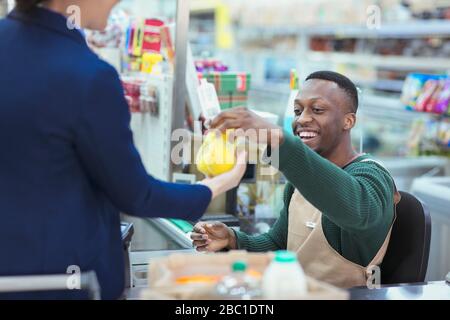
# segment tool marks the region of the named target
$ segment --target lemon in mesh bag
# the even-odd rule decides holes
[[[198,170],[206,176],[211,177],[219,175],[229,171],[236,165],[236,142],[230,142],[228,138],[230,132],[224,133],[218,133],[213,131],[208,133],[198,152],[196,160]]]

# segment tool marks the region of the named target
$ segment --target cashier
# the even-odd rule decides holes
[[[17,0],[15,9],[0,24],[0,254],[0,277],[30,275],[61,274],[75,270],[96,272],[104,299],[118,299],[123,292],[125,275],[120,223],[120,212],[139,217],[166,217],[198,220],[204,213],[212,198],[237,185],[245,170],[245,165],[237,165],[233,171],[195,185],[178,185],[157,180],[148,174],[134,145],[130,124],[130,115],[118,74],[113,67],[98,58],[88,47],[79,27],[100,30],[105,28],[109,13],[118,0]],[[82,291],[9,294],[8,298],[83,298]],[[72,5],[79,6],[80,25],[72,24],[78,19],[66,19],[67,12],[74,12]],[[149,134],[148,140],[156,139]]]
[[[348,78],[335,72],[321,71],[308,76],[295,100],[294,110],[295,114],[291,132],[284,131],[243,107],[223,112],[212,122],[212,127],[222,130],[237,128],[275,129],[275,136],[266,138],[273,152],[279,152],[279,169],[288,180],[284,193],[284,206],[277,221],[267,233],[253,236],[232,229],[219,222],[197,223],[191,236],[198,251],[217,251],[227,249],[243,249],[256,252],[285,249],[296,252],[300,263],[309,276],[342,287],[366,285],[368,269],[381,263],[388,245],[392,226],[395,218],[395,207],[399,199],[392,177],[386,169],[367,154],[358,154],[352,147],[350,133],[355,124],[358,105],[357,88]]]

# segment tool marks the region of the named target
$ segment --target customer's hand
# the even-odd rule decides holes
[[[238,186],[242,178],[245,173],[247,165],[247,153],[244,151],[238,151],[236,162],[235,166],[229,171],[215,177],[205,179],[199,182],[199,183],[209,187],[212,192],[212,199],[225,192]]]
[[[191,239],[193,240],[193,244],[197,251],[215,252],[226,248],[229,249],[237,249],[236,239],[233,231],[224,224],[220,222],[200,222],[195,225],[192,233],[191,234]]]
[[[241,130],[237,130],[232,133],[230,138],[233,139],[233,135],[241,136],[245,136],[251,139],[257,139],[257,141],[253,141],[251,142],[266,144],[276,147],[283,143],[284,137],[282,129],[278,126],[271,123],[245,107],[237,107],[222,112],[209,123],[210,128],[225,132],[229,129],[243,129]],[[256,130],[256,135],[251,133],[248,129],[252,129]]]

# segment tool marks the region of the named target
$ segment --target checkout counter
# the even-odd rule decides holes
[[[159,218],[155,219],[143,219],[126,217],[126,220],[133,223],[135,231],[129,250],[130,272],[130,278],[129,287],[138,287],[147,285],[147,271],[149,263],[154,259],[176,253],[180,253],[195,252],[190,237],[190,233],[193,227],[193,224],[183,220]],[[229,215],[223,215],[221,216],[209,216],[210,219],[219,220],[230,226],[238,226],[239,220]]]
[[[135,231],[129,250],[130,274],[130,287],[141,287],[147,285],[147,273],[148,265],[153,259],[179,252],[193,252],[192,242],[189,237],[189,233],[192,229],[192,224],[182,220],[157,218],[159,219],[142,219],[130,217],[126,217],[127,222],[133,223]]]
[[[147,242],[140,242],[132,244],[133,249],[130,253],[131,271],[131,287],[126,289],[126,299],[131,300],[135,300],[139,299],[142,289],[148,285],[147,274],[148,265],[153,259],[175,253],[186,252],[195,252],[188,234],[192,229],[192,224],[182,220],[170,219],[145,219],[141,226],[148,235]],[[450,274],[448,281],[443,280],[418,283],[383,286],[377,289],[359,288],[355,288],[349,289],[350,296],[350,300],[450,300]],[[146,243],[151,250],[140,250]]]
[[[158,218],[154,219],[144,218],[139,218],[123,215],[122,220],[133,224],[134,228],[134,233],[129,250],[130,270],[130,276],[129,287],[142,286],[147,284],[147,273],[148,265],[153,259],[169,255],[174,253],[187,252],[195,252],[190,236],[194,223],[183,220],[175,219]],[[211,204],[207,213],[202,217],[201,221],[220,221],[230,227],[239,227],[242,223],[237,217],[237,187],[220,196],[216,200],[216,204]],[[255,165],[249,165],[242,182],[253,182],[255,178]]]
[[[132,299],[138,297],[139,289],[148,285],[147,272],[149,263],[151,264],[153,259],[176,253],[184,253],[195,252],[189,235],[194,225],[186,221],[173,219],[143,219],[126,216],[123,220],[133,223],[135,230],[129,253],[130,265],[130,287],[128,297]],[[416,193],[417,185],[413,188],[413,183],[417,177],[445,176],[449,160],[437,157],[418,157],[408,159],[388,158],[380,159],[395,178],[399,189]],[[435,293],[437,297],[450,299],[450,285],[444,281],[445,276],[426,278],[429,283],[415,284],[407,284],[400,286],[392,286],[371,290],[364,288],[350,290],[351,299],[392,299],[402,297],[406,299],[431,299]],[[248,227],[256,225],[255,221],[248,221],[236,218],[236,210],[237,192],[234,190],[229,192],[223,200],[218,211],[204,215],[203,219],[219,220],[230,226],[241,227],[245,232],[259,231]],[[251,183],[255,181],[255,173],[254,169],[247,172],[243,183]],[[435,200],[419,197],[426,203],[437,203]],[[431,260],[435,259],[430,254],[430,271],[434,268]],[[448,248],[448,243],[443,246]],[[265,225],[270,225],[272,221]]]
[[[384,286],[379,289],[355,288],[350,290],[350,298],[358,300],[363,299],[389,300],[394,299],[450,299],[450,284],[444,280],[446,275],[450,270],[450,264],[448,248],[448,242],[442,242],[442,234],[439,230],[444,227],[448,229],[450,225],[448,210],[450,195],[450,178],[444,177],[447,163],[446,159],[438,158],[418,158],[406,163],[397,159],[383,159],[386,166],[393,174],[399,185],[399,189],[410,191],[426,203],[431,211],[433,222],[433,234],[427,278],[425,283],[420,283]],[[147,271],[148,265],[153,259],[174,253],[187,252],[195,252],[189,237],[193,224],[182,220],[170,219],[139,219],[127,216],[126,220],[135,223],[135,236],[132,241],[130,254],[131,270],[131,288],[128,295],[129,299],[138,298],[139,288],[147,285]],[[246,225],[234,216],[235,211],[228,214],[220,215],[205,215],[203,219],[220,220],[230,226]],[[227,203],[235,201],[236,193],[231,192],[227,197]],[[437,187],[440,192],[435,192]]]

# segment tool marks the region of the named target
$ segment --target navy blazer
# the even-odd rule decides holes
[[[113,67],[101,60],[89,49],[83,36],[78,30],[69,30],[63,16],[42,8],[38,8],[26,13],[14,11],[0,23],[0,276],[15,275],[64,274],[69,266],[78,265],[82,271],[95,270],[99,279],[104,300],[119,298],[124,288],[124,270],[120,226],[120,212],[140,217],[165,217],[198,220],[205,211],[211,199],[211,191],[203,185],[178,185],[157,180],[148,175],[133,142],[130,126],[130,115],[118,74]]]

